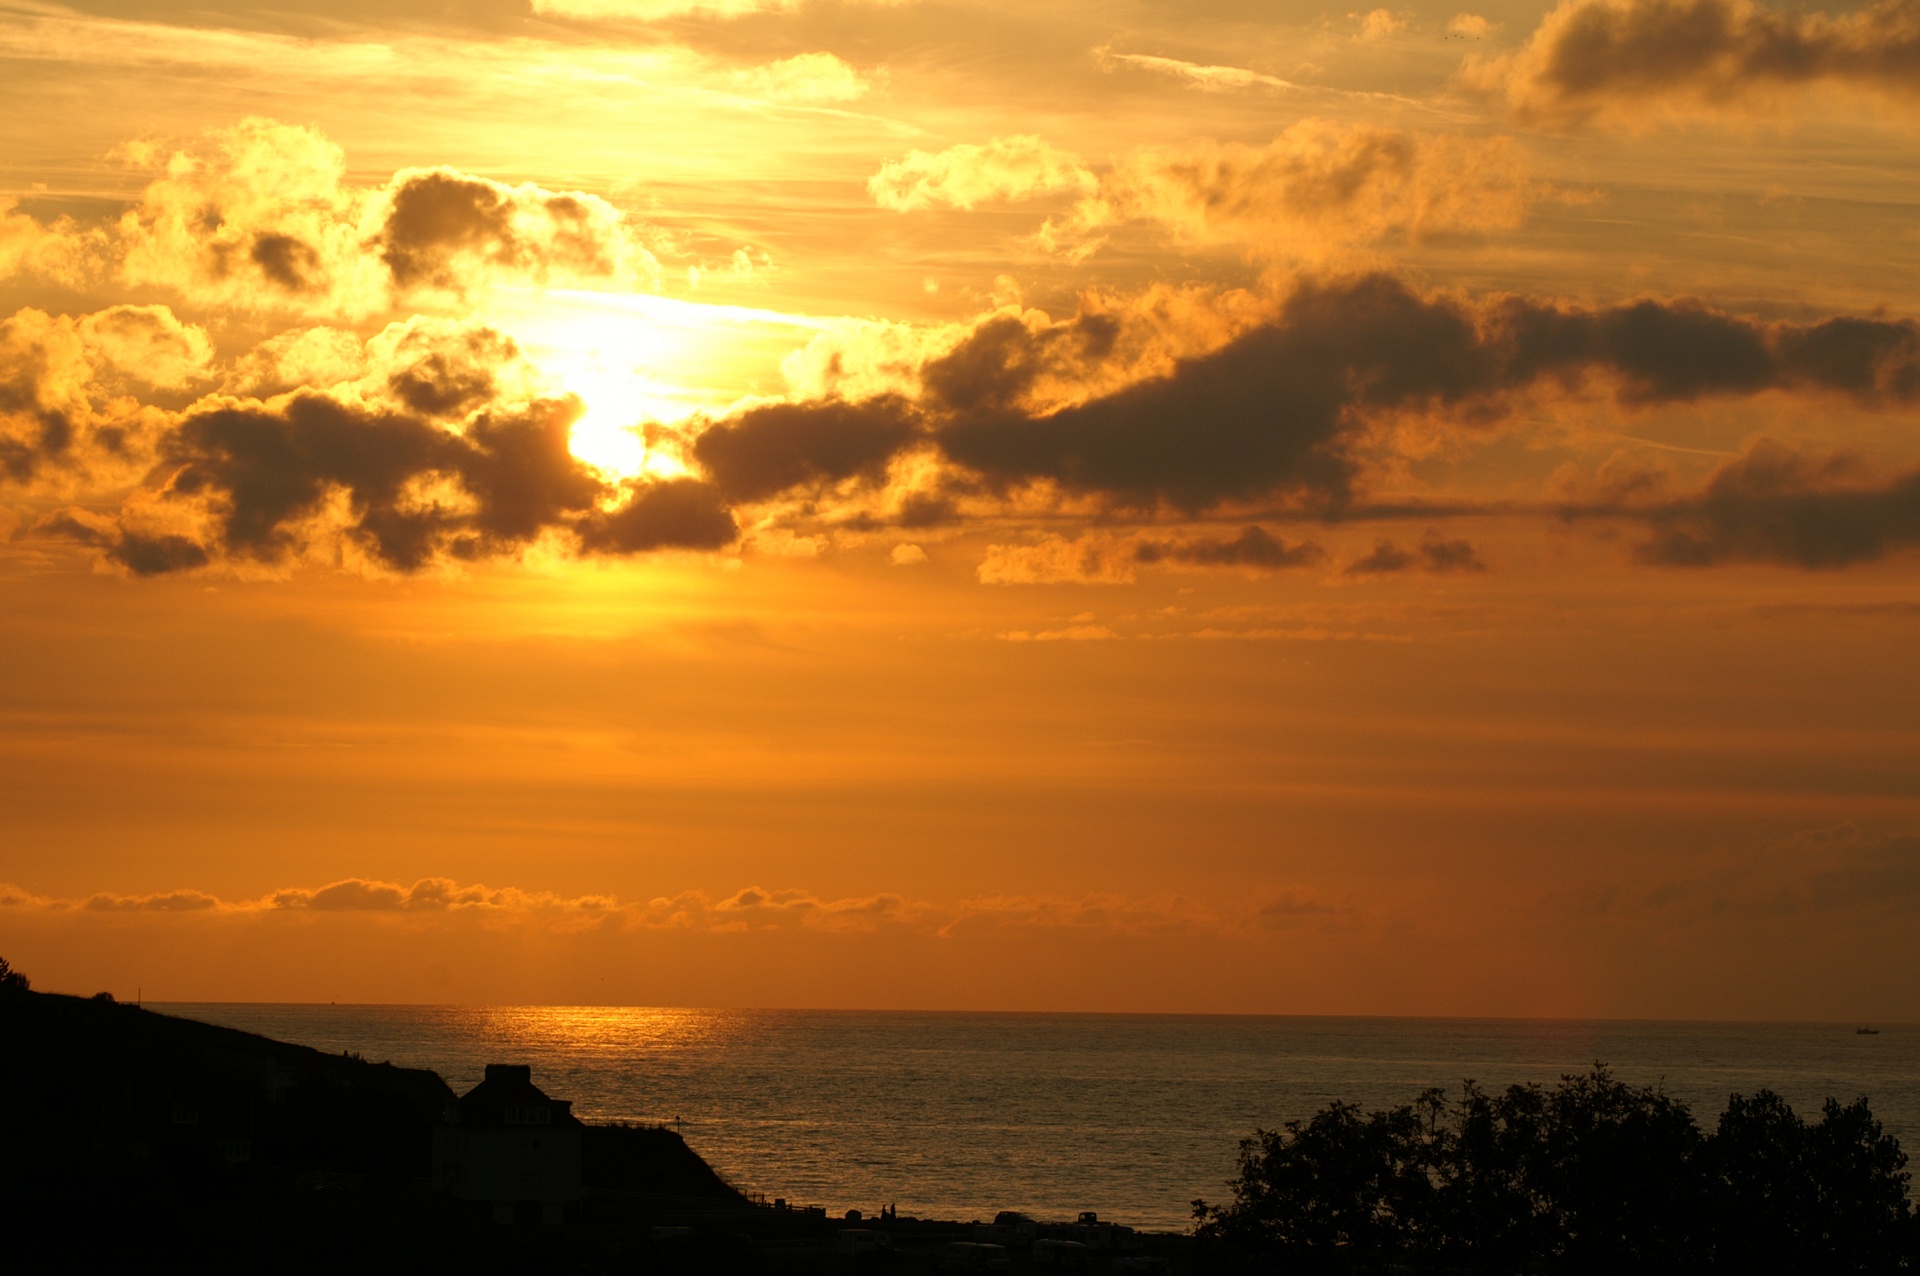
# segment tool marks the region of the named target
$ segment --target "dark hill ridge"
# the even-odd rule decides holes
[[[582,1150],[582,1175],[585,1186],[591,1190],[668,1197],[713,1208],[747,1208],[751,1203],[716,1173],[675,1131],[660,1127],[619,1124],[589,1124],[585,1127]]]
[[[498,1236],[475,1230],[459,1205],[429,1192],[434,1129],[456,1109],[456,1095],[436,1073],[365,1061],[114,1002],[15,989],[0,990],[0,1226],[10,1238],[60,1238],[59,1259],[17,1270],[76,1270],[101,1264],[189,1256],[205,1270],[438,1270],[457,1261],[469,1270],[544,1268]],[[724,1213],[752,1208],[670,1129],[591,1124],[583,1129],[583,1180],[590,1193],[627,1202]]]
[[[395,1183],[424,1183],[431,1170],[431,1129],[452,1115],[457,1096],[436,1073],[339,1055],[111,1001],[29,992],[0,998],[0,1081],[8,1094],[37,1096],[0,1116],[10,1147],[39,1147],[49,1169],[93,1175],[110,1166],[163,1166],[175,1174],[248,1168],[253,1175],[358,1176]],[[670,1129],[624,1125],[588,1125],[584,1142],[583,1175],[588,1188],[695,1198],[727,1207],[748,1203]]]
[[[449,1110],[456,1096],[435,1073],[377,1064],[110,1001],[30,992],[0,999],[0,1080],[10,1093],[38,1095],[38,1101],[0,1117],[10,1135],[43,1150],[53,1171],[94,1175],[110,1169],[150,1168],[189,1175],[244,1166],[267,1172],[369,1176],[407,1182],[430,1172],[430,1130]]]

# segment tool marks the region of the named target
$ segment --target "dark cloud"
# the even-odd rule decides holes
[[[1036,330],[1012,315],[998,315],[977,327],[951,351],[921,368],[921,385],[933,401],[951,410],[969,412],[1010,409],[1044,376],[1066,374],[1107,360],[1114,350],[1123,326],[1117,317],[1100,313],[1082,313],[1066,323]]]
[[[1469,69],[1469,78],[1504,90],[1521,117],[1575,119],[1603,112],[1631,114],[1678,99],[1732,106],[1766,103],[1781,90],[1825,82],[1875,90],[1911,100],[1920,99],[1920,4],[1913,0],[1887,0],[1840,16],[1776,11],[1742,0],[1575,0],[1552,13],[1518,56]]]
[[[190,504],[206,514],[214,532],[206,544],[175,534],[146,534],[75,512],[45,520],[39,530],[92,544],[137,575],[151,575],[205,566],[219,556],[276,562],[301,549],[316,528],[343,533],[387,568],[415,572],[443,555],[471,560],[513,552],[551,529],[572,532],[586,552],[626,553],[670,547],[716,548],[736,539],[734,520],[711,485],[691,479],[640,486],[610,515],[597,508],[614,490],[570,453],[567,436],[580,407],[573,399],[487,409],[457,432],[422,418],[360,408],[315,395],[301,395],[277,407],[249,403],[192,414],[183,419],[164,445],[165,501]]]
[[[106,547],[106,555],[109,560],[120,564],[136,575],[151,576],[205,567],[211,559],[204,547],[189,538],[175,534],[147,535],[129,532],[121,535]]]
[[[0,418],[10,418],[3,422],[12,427],[7,433],[0,433],[0,472],[16,483],[29,483],[46,462],[63,459],[71,448],[74,436],[72,422],[67,414],[58,410],[35,408],[10,412],[5,401],[5,386],[0,384]]]
[[[729,500],[748,501],[768,498],[786,491],[857,479],[875,483],[884,478],[887,462],[917,436],[918,412],[901,397],[884,396],[854,404],[837,400],[756,407],[707,429],[694,443],[693,454]]]
[[[492,399],[496,388],[494,369],[516,357],[518,352],[512,340],[491,329],[482,328],[466,332],[451,340],[442,340],[407,367],[389,376],[389,388],[404,404],[419,414],[455,419]]]
[[[264,233],[255,237],[249,256],[269,281],[290,292],[299,293],[313,291],[323,286],[323,264],[320,254],[311,246],[292,236],[280,233]]]
[[[1920,329],[1910,321],[1836,319],[1809,326],[1765,323],[1716,311],[1695,300],[1643,301],[1599,309],[1556,306],[1525,298],[1500,297],[1476,305],[1446,296],[1420,296],[1395,277],[1380,274],[1300,287],[1275,319],[1206,356],[1181,361],[1171,375],[1038,418],[1005,408],[1030,364],[1003,351],[1017,331],[1001,324],[988,344],[995,355],[968,360],[990,383],[977,397],[989,410],[955,413],[934,435],[945,454],[1000,488],[1043,480],[1138,508],[1163,503],[1188,511],[1277,494],[1334,507],[1347,500],[1357,468],[1351,449],[1357,430],[1370,415],[1388,411],[1470,409],[1466,416],[1500,415],[1506,396],[1548,379],[1575,388],[1595,378],[1614,383],[1622,400],[1636,406],[1789,388],[1846,393],[1864,401],[1920,399]],[[940,364],[945,402],[967,402],[951,385],[955,365]]]
[[[0,474],[21,485],[32,480],[45,462],[59,460],[71,450],[76,433],[69,413],[45,405],[42,387],[52,378],[45,349],[29,339],[17,343],[5,340],[13,321],[0,326]]]
[[[1811,569],[1829,569],[1880,559],[1894,549],[1920,545],[1920,471],[1878,484],[1862,481],[1858,464],[1845,457],[1816,458],[1775,443],[1762,442],[1712,476],[1699,497],[1649,512],[1657,531],[1637,552],[1643,562],[1672,566],[1704,566],[1737,561],[1786,564]]]
[[[627,247],[614,209],[593,197],[548,192],[525,186],[513,188],[443,168],[398,178],[389,213],[377,242],[394,282],[402,288],[425,286],[459,291],[468,283],[464,267],[470,263],[544,276],[550,270],[589,277],[614,274]]]
[[[1383,539],[1376,541],[1372,552],[1351,564],[1346,570],[1351,574],[1375,574],[1399,572],[1412,568],[1417,563],[1417,555],[1401,548],[1390,540]]]
[[[1866,402],[1920,399],[1920,328],[1914,322],[1843,317],[1808,325],[1768,324],[1714,310],[1697,300],[1641,301],[1598,310],[1558,307],[1519,297],[1490,302],[1485,325],[1503,363],[1502,383],[1517,387],[1544,376],[1572,383],[1594,373],[1609,372],[1619,379],[1621,400],[1631,404],[1682,402],[1718,394],[1752,394],[1771,389],[1807,389],[1844,393]]]
[[[1907,322],[1841,317],[1801,327],[1783,327],[1775,330],[1773,343],[1778,366],[1787,381],[1842,391],[1868,402],[1884,398],[1902,402],[1920,401],[1920,326]]]
[[[1180,541],[1140,541],[1135,548],[1135,561],[1149,564],[1168,561],[1201,566],[1236,566],[1275,570],[1316,565],[1326,560],[1326,552],[1319,544],[1310,541],[1290,545],[1257,526],[1249,526],[1233,539],[1192,539]]]
[[[938,493],[916,492],[908,495],[901,501],[897,520],[900,527],[910,529],[924,529],[948,525],[960,520],[958,508],[950,497]]]
[[[1050,325],[998,314],[924,369],[921,396],[765,404],[708,425],[690,444],[701,477],[617,487],[569,450],[579,401],[499,402],[500,371],[518,352],[494,331],[434,332],[400,340],[386,366],[387,407],[307,392],[269,402],[226,400],[178,416],[147,410],[160,438],[136,437],[122,468],[157,457],[155,515],[75,535],[133,573],[151,576],[237,558],[274,563],[335,535],[388,569],[415,572],[446,556],[471,560],[511,553],[554,531],[592,554],[723,547],[739,537],[733,506],[885,480],[892,460],[917,448],[950,462],[934,487],[901,499],[894,522],[921,528],[959,520],[955,493],[974,501],[1044,484],[1116,512],[1167,509],[1193,513],[1257,499],[1331,517],[1380,516],[1353,492],[1383,416],[1429,412],[1462,432],[1485,428],[1532,388],[1612,394],[1631,406],[1776,391],[1836,393],[1872,407],[1920,402],[1920,328],[1910,321],[1842,316],[1810,324],[1764,323],[1682,299],[1575,308],[1505,295],[1481,300],[1418,292],[1389,274],[1303,283],[1269,320],[1208,354],[1176,361],[1165,375],[1049,412],[1033,408],[1064,384],[1111,385],[1126,320],[1094,315]],[[1866,560],[1915,540],[1912,482],[1876,488],[1797,456],[1756,452],[1717,476],[1696,500],[1657,505],[1651,493],[1576,512],[1652,519],[1647,561],[1680,564],[1746,559],[1828,566]],[[64,402],[92,420],[85,361],[55,376],[36,337],[0,361],[0,472],[20,482],[77,448],[96,461],[111,440],[95,422],[78,442]],[[1281,569],[1320,561],[1317,545],[1289,545],[1252,526],[1233,539],[1140,540],[1134,561]],[[493,224],[487,201],[525,195],[486,183],[460,196],[461,181],[441,172],[405,182],[436,193],[409,233],[452,244]],[[1472,545],[1430,533],[1411,549],[1383,541],[1353,572],[1485,570]],[[80,333],[93,347],[142,353],[155,344],[125,316]],[[178,357],[183,385],[198,375],[191,341]]]
[[[1689,400],[1716,393],[1754,393],[1781,380],[1760,325],[1718,313],[1695,301],[1662,302],[1644,301],[1600,311],[1560,309],[1514,298],[1495,305],[1491,319],[1507,349],[1505,380],[1516,385],[1546,374],[1574,379],[1597,367],[1609,368],[1622,378],[1622,398],[1633,403]]]
[[[490,551],[522,544],[576,513],[587,511],[605,490],[604,482],[570,453],[570,431],[581,410],[577,400],[538,401],[523,408],[490,409],[468,425],[456,471],[463,487],[477,501],[467,523]]]
[[[433,172],[410,179],[395,192],[391,209],[381,237],[382,253],[395,282],[403,286],[423,284],[450,286],[458,282],[450,271],[449,258],[462,251],[474,252],[483,258],[513,259],[511,206],[497,185],[451,172]]]
[[[151,576],[203,567],[211,560],[206,549],[196,542],[178,534],[145,532],[126,529],[114,521],[71,506],[41,518],[32,527],[34,534],[71,540],[100,549],[106,559],[139,576]]]
[[[1452,303],[1424,301],[1386,275],[1330,286],[1307,285],[1290,298],[1279,318],[1209,355],[1179,362],[1172,374],[1037,419],[1006,411],[959,418],[936,435],[943,452],[997,486],[1046,480],[1074,493],[1096,494],[1136,508],[1166,504],[1193,513],[1229,500],[1285,494],[1332,502],[1346,499],[1356,469],[1338,437],[1352,409],[1457,397],[1469,385],[1477,342],[1470,316]]]
[[[717,486],[694,479],[675,479],[638,486],[627,503],[610,513],[596,513],[577,526],[582,545],[591,552],[632,553],[668,548],[717,549],[732,543],[738,536],[738,527]]]
[[[1472,543],[1462,539],[1449,539],[1430,529],[1414,548],[1406,549],[1387,539],[1378,540],[1368,554],[1350,564],[1346,570],[1349,574],[1388,574],[1417,569],[1438,574],[1483,572],[1487,568]]]
[[[1438,573],[1463,572],[1481,572],[1486,570],[1486,566],[1471,543],[1463,539],[1449,539],[1441,537],[1436,533],[1429,532],[1421,541],[1419,549],[1422,564],[1426,570]]]
[[[322,505],[336,490],[346,494],[352,532],[385,563],[405,571],[424,567],[451,518],[437,507],[422,507],[406,498],[412,481],[435,472],[454,473],[465,447],[459,437],[420,418],[355,408],[310,393],[296,397],[280,409],[257,406],[229,407],[188,415],[164,444],[164,459],[177,467],[169,488],[174,495],[205,498],[219,525],[220,548],[228,553],[272,562],[298,547],[297,522],[320,514]]]

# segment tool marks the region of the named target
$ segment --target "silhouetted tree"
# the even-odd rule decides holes
[[[1217,1209],[1195,1201],[1199,1234],[1241,1252],[1272,1254],[1303,1270],[1333,1270],[1355,1263],[1367,1265],[1397,1260],[1418,1242],[1420,1221],[1433,1216],[1436,1121],[1425,1121],[1413,1105],[1362,1115],[1356,1105],[1336,1102],[1305,1123],[1290,1122],[1280,1131],[1261,1130],[1242,1142],[1233,1204]],[[1422,1108],[1445,1105],[1437,1091],[1422,1099]]]
[[[1579,1273],[1656,1272],[1693,1267],[1703,1193],[1697,1157],[1703,1138],[1686,1105],[1653,1089],[1633,1087],[1614,1080],[1602,1067],[1584,1077],[1566,1079],[1548,1096],[1547,1148],[1541,1192],[1552,1202],[1563,1270]]]
[[[1437,1272],[1640,1276],[1695,1271],[1889,1274],[1920,1269],[1913,1250],[1920,1229],[1908,1202],[1904,1155],[1861,1100],[1846,1106],[1829,1100],[1822,1122],[1809,1128],[1772,1092],[1733,1097],[1713,1136],[1704,1135],[1685,1105],[1656,1089],[1626,1085],[1599,1067],[1549,1090],[1530,1084],[1491,1094],[1469,1081],[1456,1103],[1431,1090],[1414,1105],[1365,1114],[1352,1104],[1335,1103],[1310,1119],[1243,1140],[1231,1204],[1216,1207],[1196,1200],[1196,1234],[1214,1253],[1311,1271],[1376,1270],[1390,1264]]]
[[[1490,1095],[1469,1080],[1452,1115],[1451,1154],[1441,1166],[1440,1217],[1436,1220],[1437,1258],[1450,1265],[1473,1269],[1520,1271],[1532,1267],[1557,1247],[1557,1225],[1552,1202],[1539,1192],[1549,1154],[1547,1096],[1538,1086],[1513,1086],[1500,1095]]]
[[[0,957],[0,995],[9,995],[27,992],[30,988],[30,981],[24,974],[13,969],[6,959]]]
[[[1907,1196],[1906,1158],[1894,1137],[1886,1135],[1862,1098],[1844,1106],[1829,1098],[1820,1122],[1809,1127],[1777,1094],[1764,1090],[1751,1097],[1733,1095],[1707,1150],[1713,1202],[1713,1252],[1718,1268],[1763,1273],[1805,1272],[1860,1273],[1896,1271],[1915,1258],[1916,1225]]]
[[[1711,1243],[1716,1267],[1764,1272],[1800,1270],[1818,1247],[1818,1236],[1808,1234],[1817,1210],[1818,1187],[1810,1173],[1806,1125],[1778,1095],[1764,1089],[1753,1096],[1732,1095],[1710,1145],[1708,1156],[1714,1227]]]
[[[1863,1097],[1843,1106],[1830,1097],[1824,1105],[1822,1121],[1808,1131],[1808,1175],[1816,1186],[1811,1231],[1819,1235],[1818,1257],[1825,1272],[1862,1273],[1894,1270],[1894,1264],[1920,1262],[1920,1247],[1916,1246],[1915,1222],[1907,1193],[1910,1178],[1905,1169],[1907,1158],[1894,1137],[1885,1134]]]

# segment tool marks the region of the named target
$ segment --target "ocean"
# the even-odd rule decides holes
[[[1623,1081],[1664,1086],[1710,1128],[1731,1093],[1773,1088],[1809,1118],[1827,1097],[1869,1096],[1878,1119],[1912,1151],[1920,1141],[1920,1025],[1882,1025],[1879,1035],[1858,1035],[1853,1024],[1789,1024],[717,1010],[617,1007],[482,1007],[172,1004],[152,1008],[311,1046],[438,1072],[459,1092],[477,1083],[487,1062],[530,1063],[537,1083],[584,1118],[671,1124],[737,1188],[831,1211],[895,1204],[902,1214],[969,1220],[1010,1208],[1057,1220],[1091,1209],[1103,1218],[1157,1231],[1185,1228],[1194,1198],[1225,1199],[1240,1138],[1345,1099],[1370,1107],[1408,1102],[1425,1087],[1552,1081],[1604,1061]]]

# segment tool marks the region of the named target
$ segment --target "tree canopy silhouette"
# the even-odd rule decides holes
[[[1196,1233],[1218,1266],[1273,1266],[1306,1273],[1399,1269],[1422,1272],[1607,1274],[1694,1272],[1878,1274],[1920,1270],[1920,1224],[1909,1203],[1905,1154],[1860,1099],[1844,1105],[1829,1099],[1818,1122],[1808,1124],[1772,1091],[1732,1097],[1714,1132],[1703,1132],[1684,1103],[1655,1089],[1628,1085],[1600,1067],[1550,1088],[1519,1084],[1493,1094],[1468,1081],[1457,1100],[1431,1089],[1410,1105],[1371,1112],[1338,1101],[1308,1119],[1244,1139],[1230,1204],[1195,1203]]]

